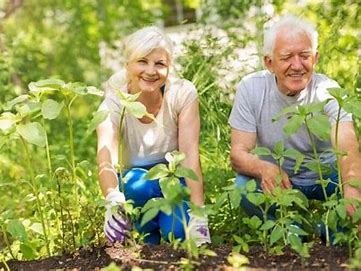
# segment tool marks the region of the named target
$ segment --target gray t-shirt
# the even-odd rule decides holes
[[[294,105],[301,105],[324,101],[331,97],[326,89],[330,88],[339,87],[337,83],[324,75],[314,73],[310,82],[305,89],[295,96],[287,96],[280,92],[277,87],[275,76],[268,71],[261,71],[245,76],[238,85],[234,104],[229,119],[229,124],[235,129],[247,132],[255,132],[257,135],[257,146],[267,147],[272,150],[275,144],[279,141],[283,141],[285,148],[292,148],[297,150],[305,155],[304,161],[297,173],[294,172],[295,159],[286,157],[282,166],[289,176],[294,184],[306,186],[314,184],[319,178],[317,173],[311,171],[305,167],[305,163],[312,161],[314,155],[305,126],[303,126],[294,134],[290,136],[285,136],[283,130],[284,125],[288,122],[286,116],[276,122],[272,122],[272,118],[276,116],[282,109]],[[330,164],[334,163],[336,159],[334,154],[328,151],[332,146],[330,141],[322,141],[316,138],[314,139],[323,164]],[[335,124],[337,116],[338,108],[337,102],[333,99],[324,106],[324,112],[329,118],[331,125]],[[341,115],[341,121],[351,121],[353,117],[342,110]],[[270,157],[262,157],[260,158],[274,163],[275,161]]]

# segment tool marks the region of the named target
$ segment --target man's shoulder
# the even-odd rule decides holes
[[[248,74],[243,77],[242,80],[243,81],[248,82],[246,81],[261,80],[267,80],[273,75],[267,70],[261,70],[263,71],[259,71]]]
[[[313,86],[319,88],[326,88],[335,87],[339,87],[339,84],[334,80],[328,77],[327,75],[319,73],[314,73],[313,76],[312,80],[313,82]]]

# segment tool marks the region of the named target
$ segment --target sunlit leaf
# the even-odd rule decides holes
[[[308,120],[308,126],[312,133],[322,140],[329,140],[330,138],[331,128],[329,120],[327,116],[325,115],[318,114]]]
[[[36,122],[31,122],[33,123],[22,124],[18,125],[16,129],[19,134],[28,142],[32,144],[34,144],[41,147],[45,145],[46,139],[46,134],[45,130],[41,125],[40,123]]]
[[[87,93],[93,95],[102,97],[103,95],[104,97],[104,92],[93,86],[88,86],[87,89]]]
[[[156,208],[152,208],[150,209],[149,209],[144,213],[142,217],[141,226],[143,226],[157,216],[160,210]]]
[[[6,227],[7,232],[11,234],[11,236],[15,239],[23,242],[27,240],[28,238],[24,225],[18,220],[10,220],[7,225],[7,229]]]
[[[150,180],[155,180],[168,176],[169,173],[168,170],[167,166],[164,164],[157,164],[148,171],[148,172],[144,177],[145,179]]]
[[[32,245],[28,242],[25,242],[20,244],[20,250],[24,257],[29,260],[35,259],[37,256],[36,252]]]
[[[21,103],[27,100],[30,96],[26,94],[25,95],[21,95],[10,101],[6,103],[6,110],[11,110],[13,106],[19,103]]]
[[[191,179],[195,181],[199,180],[198,179],[198,177],[192,169],[183,167],[182,166],[178,166],[174,174],[178,177],[183,177]]]
[[[108,111],[98,111],[93,114],[93,117],[88,126],[87,133],[89,134],[93,132],[98,126],[98,125],[106,119],[110,112]]]
[[[62,101],[62,103],[58,103],[57,101],[50,99],[48,99],[43,102],[41,110],[42,114],[45,119],[54,119],[58,117],[64,105]]]
[[[29,101],[23,104],[18,107],[17,106],[17,110],[22,117],[28,116],[28,115],[36,112],[41,110],[41,104],[42,103],[33,101]]]
[[[304,118],[302,116],[298,115],[293,115],[288,121],[283,128],[284,133],[288,136],[293,134],[297,132],[301,127],[304,122]]]
[[[0,117],[0,130],[3,130],[1,131],[6,132],[13,127],[16,123],[16,116],[13,114],[9,112],[4,112]]]
[[[268,230],[274,227],[275,223],[275,222],[271,220],[267,220],[260,228],[260,230],[264,230],[262,231]]]
[[[265,202],[265,198],[264,194],[260,193],[251,193],[247,194],[247,199],[252,203],[257,206],[258,206]]]
[[[31,230],[41,235],[45,234],[44,233],[43,228],[41,224],[42,223],[33,223],[30,227]]]
[[[272,231],[270,237],[270,245],[272,245],[280,239],[281,239],[283,235],[285,230],[283,228],[279,227],[275,227]]]
[[[257,147],[251,151],[253,152],[251,153],[255,154],[259,156],[267,156],[271,155],[271,151],[268,148],[264,147]]]

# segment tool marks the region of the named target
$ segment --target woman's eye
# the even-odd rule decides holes
[[[144,64],[145,63],[147,63],[146,60],[142,59],[140,59],[136,62]]]

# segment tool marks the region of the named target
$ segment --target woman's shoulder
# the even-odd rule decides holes
[[[125,91],[126,84],[126,80],[125,71],[123,70],[121,70],[111,76],[106,82],[105,84],[105,88],[106,94],[110,94],[114,92],[116,90]]]
[[[180,94],[190,93],[197,93],[197,92],[196,88],[192,82],[186,79],[177,77],[178,76],[170,75],[168,79],[168,87],[171,93],[175,95]]]

